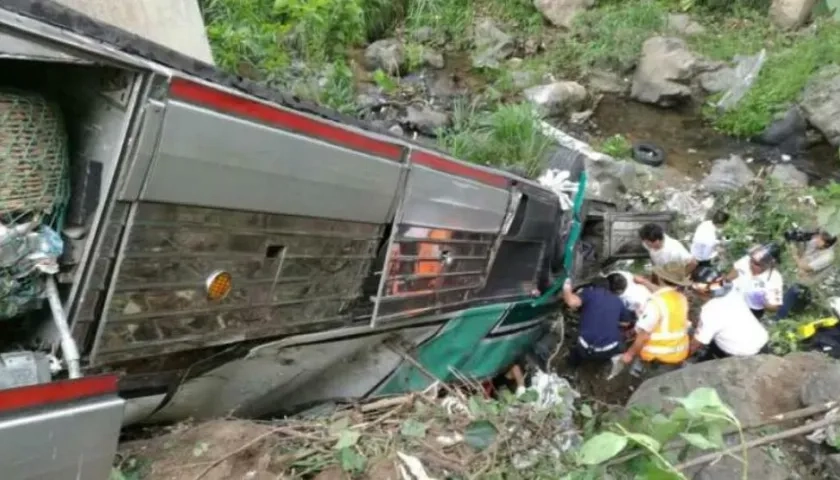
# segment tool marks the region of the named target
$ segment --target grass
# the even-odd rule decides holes
[[[540,172],[547,153],[553,142],[543,135],[536,120],[534,112],[530,105],[524,103],[500,105],[490,112],[477,112],[475,105],[457,107],[453,119],[453,127],[441,135],[440,140],[441,146],[455,156],[478,164],[502,168],[516,166],[524,170],[528,176],[534,176]]]
[[[427,29],[432,33],[432,42],[438,44],[445,45],[451,48],[467,48],[471,41],[469,33],[472,27],[475,16],[474,2],[470,0],[410,0],[408,4],[405,26],[409,32]]]

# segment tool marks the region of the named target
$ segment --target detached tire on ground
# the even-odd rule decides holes
[[[632,156],[634,160],[642,164],[654,167],[660,166],[665,163],[666,156],[665,151],[660,147],[651,143],[643,143],[634,144],[632,151]]]

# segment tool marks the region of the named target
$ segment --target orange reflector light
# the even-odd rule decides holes
[[[208,299],[213,300],[222,300],[229,294],[232,288],[232,278],[231,274],[225,271],[220,270],[214,272],[207,278],[206,287]]]

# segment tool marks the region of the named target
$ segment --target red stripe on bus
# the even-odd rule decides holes
[[[0,412],[5,412],[22,409],[44,406],[72,401],[87,398],[117,393],[118,389],[118,377],[114,375],[105,375],[69,380],[65,380],[44,384],[0,390]]]
[[[503,188],[507,188],[510,183],[506,177],[464,164],[433,154],[421,151],[414,151],[411,155],[412,162],[429,167],[433,169],[458,176],[470,178],[495,187]]]
[[[170,93],[177,99],[206,106],[221,111],[300,133],[336,144],[397,161],[401,160],[403,151],[402,146],[376,139],[290,111],[267,105],[244,97],[231,94],[181,78],[172,78]]]

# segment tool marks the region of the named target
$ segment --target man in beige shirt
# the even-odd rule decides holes
[[[803,246],[796,246],[793,253],[797,268],[797,282],[787,289],[784,295],[783,302],[775,317],[777,321],[786,318],[794,311],[801,309],[810,299],[809,289],[825,280],[831,272],[835,262],[834,248],[837,241],[837,237],[824,230],[820,230]]]

